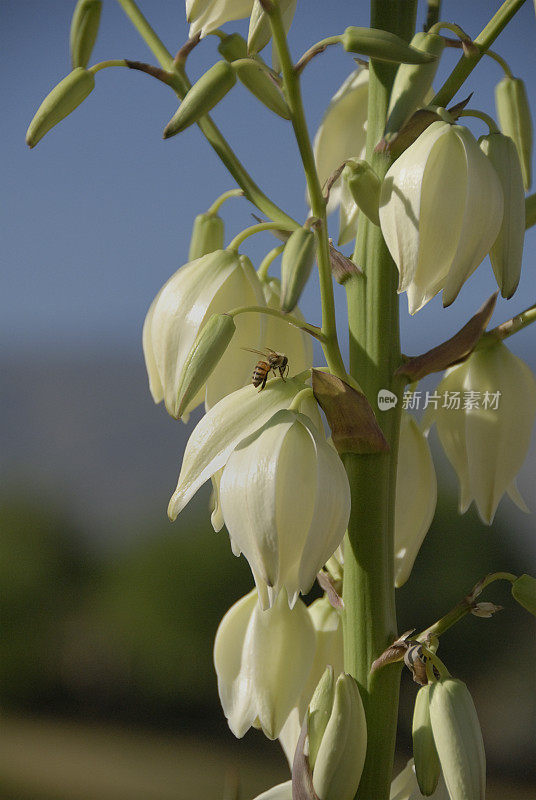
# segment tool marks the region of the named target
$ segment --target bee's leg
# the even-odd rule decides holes
[[[285,368],[279,367],[279,373],[281,378],[285,383]]]
[[[269,373],[267,372],[264,376],[261,385],[259,389],[259,392],[263,390],[265,388],[268,376]]]

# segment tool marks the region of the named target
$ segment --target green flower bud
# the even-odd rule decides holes
[[[47,132],[72,112],[75,108],[81,104],[94,88],[95,83],[94,74],[78,66],[58,84],[53,89],[42,102],[28,128],[26,135],[26,142],[31,149],[40,141]]]
[[[70,47],[72,68],[80,67],[86,68],[92,53],[98,33],[102,6],[101,0],[78,0],[72,18],[70,32]]]
[[[462,681],[448,677],[432,685],[429,708],[433,736],[446,786],[451,800],[485,800],[486,771],[484,745],[475,707],[466,685]]]
[[[392,33],[378,29],[349,26],[341,36],[341,43],[346,51],[353,52],[379,59],[392,62],[414,64],[425,64],[437,60],[434,55],[411,46],[399,37]]]
[[[313,231],[306,227],[295,230],[287,241],[282,257],[281,274],[282,283],[281,294],[281,309],[286,313],[292,312],[297,303],[310,274],[314,262],[315,252],[315,239]]]
[[[222,219],[218,214],[212,213],[203,213],[196,216],[193,227],[190,243],[188,258],[189,262],[220,249],[223,249],[224,237],[224,223]]]
[[[247,44],[245,39],[238,33],[233,33],[222,38],[219,43],[218,48],[219,53],[229,62],[248,57],[247,56]]]
[[[526,574],[522,574],[512,585],[512,595],[516,601],[532,614],[536,617],[536,578]]]
[[[290,110],[281,92],[271,78],[266,67],[253,58],[244,58],[233,63],[233,67],[239,79],[246,88],[259,100],[268,108],[281,117],[285,119],[290,119]]]
[[[432,85],[439,63],[439,59],[445,46],[444,38],[435,34],[419,32],[412,39],[411,46],[422,52],[432,55],[436,58],[426,64],[417,65],[407,64],[401,64],[398,68],[395,78],[389,104],[387,121],[384,136],[388,137],[401,129],[405,123],[423,102]]]
[[[379,213],[379,202],[381,182],[372,167],[363,159],[352,159],[345,165],[342,175],[343,179],[347,184],[354,201],[362,212],[376,225],[380,226]]]
[[[529,189],[531,185],[532,125],[531,115],[525,85],[521,79],[506,76],[495,86],[495,102],[501,130],[503,134],[511,137],[517,148],[521,165],[525,190]]]
[[[332,666],[328,665],[325,670],[314,692],[309,706],[308,717],[309,755],[309,762],[312,770],[314,767],[319,748],[332,712],[334,698],[335,684],[334,674]]]
[[[316,755],[313,772],[313,783],[315,791],[320,800],[353,800],[361,778],[365,758],[367,742],[367,731],[365,715],[357,684],[352,676],[342,673],[336,682],[331,713]]]
[[[504,206],[501,228],[489,254],[495,276],[503,297],[509,299],[516,291],[520,278],[525,232],[525,198],[522,172],[517,150],[512,139],[499,133],[492,133],[479,139],[479,145],[494,167],[499,178],[503,190]]]
[[[169,138],[184,130],[204,116],[229,92],[236,82],[236,73],[227,61],[219,61],[210,68],[189,90],[178,109],[164,130],[163,138]]]
[[[236,329],[234,319],[228,314],[214,314],[201,329],[185,361],[182,373],[178,380],[177,414],[180,418],[188,406],[203,387],[224,353],[233,336]]]
[[[421,687],[417,694],[415,702],[412,728],[414,761],[417,780],[421,793],[426,796],[432,795],[437,786],[441,772],[440,763],[435,745],[431,726],[429,705],[432,686],[429,684]]]

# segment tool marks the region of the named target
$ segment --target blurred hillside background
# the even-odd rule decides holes
[[[166,520],[166,506],[175,483],[185,442],[198,414],[185,426],[172,420],[150,399],[141,351],[141,326],[148,306],[159,287],[186,259],[192,219],[233,183],[196,129],[163,143],[160,132],[177,107],[172,92],[144,75],[114,68],[99,73],[94,94],[30,153],[23,142],[26,128],[41,99],[69,69],[68,44],[72,0],[0,0],[3,136],[2,283],[0,325],[0,466],[0,582],[1,586],[0,697],[4,720],[0,735],[0,799],[5,800],[153,800],[232,797],[238,781],[245,800],[289,775],[278,746],[252,731],[239,743],[228,731],[218,701],[211,654],[215,629],[228,607],[252,587],[247,563],[231,555],[226,535],[210,529],[207,486],[173,526]],[[442,639],[442,655],[452,673],[469,683],[481,720],[489,759],[490,797],[528,798],[534,795],[535,641],[531,619],[513,604],[499,584],[485,595],[506,608],[490,620],[468,618]],[[400,630],[424,627],[450,608],[488,571],[536,572],[535,522],[504,499],[491,530],[480,524],[474,510],[458,517],[455,477],[431,435],[442,492],[437,514],[408,583],[398,593]],[[215,119],[266,192],[298,218],[307,214],[296,150],[285,127],[237,87],[216,110]],[[458,329],[495,289],[489,263],[485,261],[447,311],[438,297],[411,319],[401,298],[403,349],[415,354],[445,339]],[[300,0],[290,44],[296,57],[312,43],[351,24],[369,24],[365,2]],[[304,87],[311,130],[316,128],[329,99],[354,65],[349,55],[328,51],[305,70]],[[527,82],[532,108],[536,109],[534,74],[535,9],[528,1],[494,47]],[[116,3],[105,0],[94,61],[120,57],[154,61]],[[172,52],[188,38],[182,0],[141,0],[140,5]],[[535,301],[535,230],[527,234],[523,279],[513,300],[499,302],[493,321],[496,325]],[[486,0],[444,0],[443,15],[476,36],[500,3]],[[493,113],[493,86],[503,76],[497,65],[484,58],[459,97],[476,90],[471,104]],[[414,686],[406,674],[402,686],[399,764],[407,758]],[[244,200],[234,200],[223,208],[229,237],[250,223],[252,207]],[[518,483],[530,507],[535,509],[536,446],[534,441]],[[196,77],[216,59],[216,42],[210,37],[189,57],[189,75]],[[533,328],[509,340],[512,350],[536,369]],[[309,321],[318,321],[317,286],[313,279],[301,304]],[[249,253],[255,261],[273,244],[268,233],[252,242]],[[447,50],[441,74],[446,74],[459,55]],[[344,339],[343,290],[337,290]],[[243,22],[227,28],[244,32]],[[483,127],[469,123],[478,136]]]

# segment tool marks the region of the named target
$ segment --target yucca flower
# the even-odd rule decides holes
[[[254,0],[186,0],[186,18],[191,23],[189,33],[190,39],[199,33],[202,38],[225,23],[247,17],[251,14]]]
[[[434,517],[437,499],[437,481],[433,462],[427,439],[411,415],[403,411],[401,421],[398,457],[395,511],[395,584],[397,588],[403,585],[409,577],[417,554]]]
[[[399,292],[407,292],[409,311],[412,315],[443,289],[443,304],[447,306],[454,301],[464,283],[486,256],[497,238],[503,217],[503,194],[497,174],[468,129],[437,120],[429,126],[389,169],[383,181],[380,198],[380,223],[386,243],[399,271]]]
[[[307,594],[313,584],[317,574],[342,541],[350,514],[350,491],[347,476],[338,454],[327,442],[324,436],[308,417],[295,411],[280,410],[258,430],[239,444],[226,462],[220,482],[220,500],[223,519],[233,541],[247,559],[254,575],[263,607],[271,606],[283,586],[292,607],[300,591]]]
[[[410,759],[405,768],[392,780],[390,795],[390,800],[427,800],[421,793],[417,781],[413,759]],[[440,777],[437,787],[433,794],[429,796],[429,800],[450,800],[443,778]]]
[[[337,168],[350,158],[364,158],[366,143],[366,130],[368,107],[368,70],[360,68],[350,74],[330,101],[314,139],[314,154],[320,183],[323,185]],[[348,186],[339,178],[331,189],[328,207],[329,214],[340,205],[340,226],[339,245],[345,244],[355,236],[358,210]]]
[[[264,295],[255,271],[247,258],[229,250],[217,250],[184,265],[163,285],[150,306],[143,328],[143,348],[151,393],[155,402],[164,400],[167,411],[175,418],[178,413],[178,391],[184,365],[199,331],[213,314],[225,312],[242,305],[264,305]],[[263,320],[259,314],[243,314],[236,317],[236,330],[232,342],[207,381],[206,386],[190,402],[183,413],[187,414],[204,400],[207,410],[227,394],[247,384],[250,378],[250,365],[241,352],[241,346],[259,346],[262,340]]]
[[[437,409],[427,409],[425,427],[436,424],[439,438],[447,456],[458,476],[460,488],[459,512],[464,513],[474,499],[480,518],[488,525],[492,522],[499,502],[506,491],[521,509],[527,510],[515,484],[515,479],[526,457],[536,412],[536,382],[530,369],[522,360],[511,353],[503,342],[476,350],[465,362],[448,370],[436,391],[441,398]]]
[[[306,608],[300,599],[291,611],[283,591],[276,599],[272,608],[263,611],[258,603],[257,592],[254,590],[233,605],[223,618],[217,631],[214,648],[214,660],[218,681],[218,690],[224,712],[233,733],[240,739],[251,726],[260,727],[268,738],[276,739],[293,706],[308,675],[315,648],[315,638],[313,626]]]

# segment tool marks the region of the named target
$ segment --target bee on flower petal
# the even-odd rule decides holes
[[[254,369],[252,376],[252,384],[256,387],[260,386],[259,392],[265,387],[270,371],[273,371],[275,377],[278,371],[280,376],[284,381],[289,370],[288,359],[283,353],[279,353],[267,347],[263,350],[259,350],[251,348],[241,348],[248,351],[256,353],[263,356],[265,360],[259,360]]]

